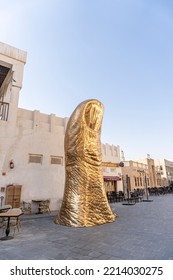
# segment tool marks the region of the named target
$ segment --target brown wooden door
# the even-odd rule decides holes
[[[6,200],[5,204],[8,204],[12,206],[12,208],[18,208],[20,207],[21,193],[21,187],[23,186],[19,185],[8,185],[6,189]]]

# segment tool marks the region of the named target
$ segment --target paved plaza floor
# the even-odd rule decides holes
[[[167,195],[152,196],[153,202],[139,202],[132,206],[125,206],[120,202],[111,204],[112,209],[118,216],[115,222],[97,226],[85,228],[77,228],[58,225],[54,223],[55,212],[50,214],[36,215],[23,215],[21,219],[21,230],[16,235],[14,239],[4,241],[0,240],[0,260],[65,260],[105,260],[173,260],[173,194],[165,194]],[[0,235],[2,229],[0,227]]]

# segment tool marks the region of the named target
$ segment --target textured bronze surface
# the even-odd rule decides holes
[[[79,104],[71,116],[68,123],[65,136],[65,157],[66,177],[64,195],[60,210],[55,220],[56,223],[68,226],[86,227],[114,221],[116,216],[112,211],[108,203],[104,187],[102,165],[101,143],[100,138],[101,129],[103,114],[103,104],[97,100],[93,99],[91,100],[87,100]]]

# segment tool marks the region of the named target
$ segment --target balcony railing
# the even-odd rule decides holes
[[[9,120],[8,119],[9,105],[9,103],[4,102],[0,101],[0,120],[5,121]]]

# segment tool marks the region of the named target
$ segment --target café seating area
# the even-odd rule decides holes
[[[113,191],[109,192],[107,192],[107,198],[109,203],[120,202],[126,201],[129,200],[135,203],[137,202],[141,202],[143,198],[144,192],[144,190],[134,190],[133,192],[129,192],[129,196],[126,196],[125,198],[124,192],[121,191],[117,192]]]
[[[111,192],[107,192],[107,198],[109,203],[118,202],[120,202],[124,200],[124,193],[121,191],[117,192],[113,191],[109,191]]]
[[[51,213],[50,206],[50,199],[44,199],[46,200],[38,199],[34,199],[31,201],[24,201],[21,203],[21,207],[25,215],[26,214],[34,214],[34,213],[36,214]]]
[[[148,188],[149,195],[163,195],[171,193],[173,193],[173,185],[168,185],[170,186],[166,186],[154,187]]]
[[[19,210],[20,208],[24,214],[36,214],[51,213],[50,206],[50,199],[46,199],[44,200],[40,199],[36,199],[36,200],[23,201],[19,203],[19,206],[17,206]],[[0,213],[8,211],[10,209],[17,209],[17,208],[12,207],[12,205],[7,205],[2,203],[0,207]]]
[[[146,196],[146,190],[144,189],[134,189],[133,191],[129,191],[129,194],[125,196],[123,192],[121,191],[118,192],[112,191],[107,192],[107,198],[109,203],[119,202],[128,200],[135,203],[144,201],[143,200],[144,196]],[[173,194],[173,185],[168,185],[170,186],[151,187],[147,187],[148,195],[153,196],[160,195]]]
[[[50,210],[50,206],[49,208],[50,204],[50,200],[44,200],[40,202],[39,205],[39,212],[42,213],[50,213],[51,211]]]
[[[19,203],[19,207],[17,208],[12,207],[12,205],[6,205],[2,203],[0,207],[0,225],[2,237],[1,236],[0,240],[6,240],[14,238],[16,231],[20,232],[21,225],[20,220],[20,216],[24,214],[38,214],[51,213],[50,206],[50,199],[45,199],[47,200],[38,199],[40,200],[25,201],[21,201],[23,202]]]
[[[50,199],[45,199],[47,200],[38,199],[40,200],[25,201],[21,201],[23,202],[19,203],[19,207],[17,208],[12,207],[12,205],[6,205],[2,203],[0,207],[0,225],[2,237],[1,236],[0,240],[6,240],[14,238],[16,231],[20,232],[21,225],[20,220],[20,216],[24,214],[38,214],[51,213],[50,206]]]
[[[13,235],[14,237],[16,233],[16,229],[17,229],[19,233],[21,226],[20,220],[20,216],[16,217],[12,217],[11,215],[10,222],[10,226],[14,227],[13,228]],[[2,232],[2,236],[4,236],[6,227],[7,227],[8,219],[9,218],[4,217],[0,218],[2,219],[1,222]],[[13,213],[17,212],[21,213],[23,211],[19,208],[12,208],[11,210],[10,208],[10,212],[13,216]],[[8,213],[9,209],[8,211],[5,213]]]
[[[21,208],[13,208],[9,206],[11,205],[5,205],[1,207],[0,216],[0,226],[2,229],[2,236],[0,239],[2,240],[6,240],[14,238],[14,237],[16,233],[16,228],[19,232],[21,226],[20,221],[20,216],[23,215],[23,212]],[[13,235],[14,236],[10,235],[10,229],[13,228]],[[9,207],[6,207],[7,206]]]

